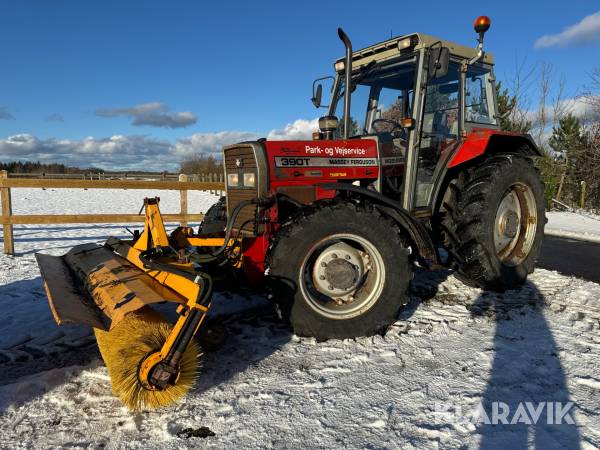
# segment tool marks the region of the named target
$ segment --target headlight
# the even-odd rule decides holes
[[[235,187],[239,186],[239,175],[236,173],[231,173],[227,175],[227,185],[231,187]]]
[[[256,178],[255,173],[244,173],[243,176],[243,183],[245,187],[255,187],[256,185]]]
[[[329,116],[324,116],[320,118],[319,117],[318,123],[319,129],[324,132],[337,130],[339,123],[338,118],[335,116],[331,116],[327,115]]]
[[[411,40],[410,38],[406,38],[399,41],[398,42],[398,48],[401,50],[405,49],[411,46]]]

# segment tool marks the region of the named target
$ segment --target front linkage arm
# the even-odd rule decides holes
[[[178,254],[170,245],[158,204],[159,198],[144,199],[145,215],[144,231],[132,245],[115,238],[109,239],[105,245],[141,270],[161,285],[174,291],[186,300],[181,301],[177,309],[178,319],[161,349],[146,356],[138,368],[138,378],[144,388],[150,390],[161,390],[176,383],[179,373],[179,363],[186,348],[199,329],[211,305],[212,289],[212,278],[206,273],[196,272],[192,264],[170,264],[173,260],[177,261]]]

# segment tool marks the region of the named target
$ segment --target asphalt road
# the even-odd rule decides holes
[[[552,236],[545,236],[537,265],[539,267],[551,270],[555,270],[566,275],[572,275],[592,281],[600,283],[600,243],[595,243],[584,241]]]

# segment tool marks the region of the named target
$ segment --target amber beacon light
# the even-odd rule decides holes
[[[474,22],[474,28],[477,33],[484,33],[490,28],[491,22],[490,18],[486,16],[479,16]]]

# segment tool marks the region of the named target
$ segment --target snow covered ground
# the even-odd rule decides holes
[[[545,231],[548,235],[558,236],[596,242],[600,242],[600,215],[582,212],[551,211],[547,213],[548,221]]]
[[[89,330],[75,326],[56,328],[46,301],[34,256],[36,250],[58,255],[77,243],[102,241],[109,235],[127,235],[122,225],[46,226],[16,226],[16,257],[0,256],[0,448],[46,448],[70,446],[84,448],[182,448],[193,447],[240,448],[473,448],[600,448],[600,285],[538,269],[523,288],[498,295],[467,287],[448,272],[418,272],[411,288],[411,301],[385,336],[322,343],[294,336],[276,319],[262,295],[216,294],[215,307],[231,334],[223,348],[203,356],[203,366],[196,385],[182,403],[159,411],[131,414],[111,395],[110,382]],[[142,198],[154,193],[135,191],[47,191],[22,189],[13,192],[15,213],[106,212],[129,212],[138,210]],[[548,408],[563,408],[573,401],[570,413],[576,423],[548,424]],[[205,210],[217,197],[199,193],[189,193],[193,212]],[[159,192],[163,212],[177,212],[177,193]],[[182,430],[207,426],[216,436],[184,438]],[[534,416],[539,407],[544,408],[536,424],[524,424]],[[508,421],[516,418],[517,424],[501,424],[505,408]],[[499,424],[487,424],[481,411]],[[479,411],[479,421],[473,419],[473,411]]]

